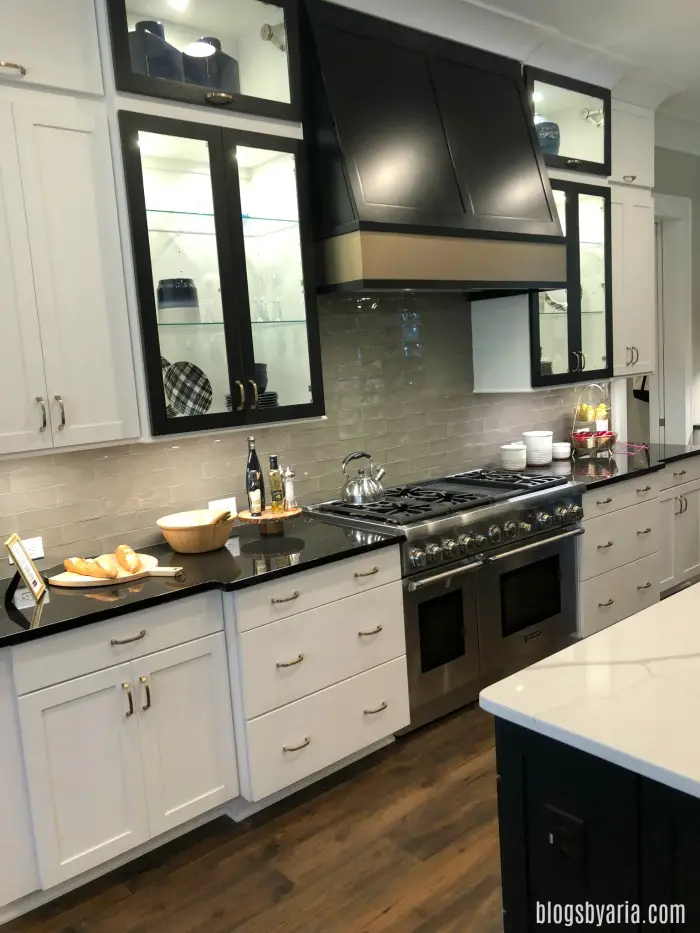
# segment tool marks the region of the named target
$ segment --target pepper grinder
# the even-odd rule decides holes
[[[283,471],[282,476],[284,495],[284,507],[285,511],[291,511],[298,508],[295,492],[294,485],[295,472],[288,466]]]

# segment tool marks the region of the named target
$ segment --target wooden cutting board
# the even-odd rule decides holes
[[[65,571],[48,579],[48,583],[53,586],[81,588],[118,585],[124,583],[129,583],[151,577],[174,577],[181,571],[182,567],[165,567],[159,566],[158,559],[150,555],[138,554],[143,568],[136,573],[130,573],[117,565],[114,554],[102,555],[102,559],[107,560],[114,563],[118,570],[118,578],[109,579],[85,576],[71,572]]]

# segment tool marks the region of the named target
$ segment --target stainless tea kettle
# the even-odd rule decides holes
[[[344,502],[356,505],[362,505],[378,501],[383,497],[384,491],[380,481],[385,474],[385,470],[381,467],[375,472],[372,456],[366,452],[353,452],[344,458],[341,466],[346,479],[341,495]],[[370,460],[369,475],[365,475],[365,469],[359,468],[357,477],[349,477],[347,471],[348,463],[358,459],[366,459]]]

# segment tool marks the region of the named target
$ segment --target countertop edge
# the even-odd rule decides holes
[[[699,449],[682,452],[659,458],[663,467],[663,465],[698,456],[700,456],[700,447]]]

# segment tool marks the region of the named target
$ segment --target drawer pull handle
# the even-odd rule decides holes
[[[379,623],[374,629],[366,631],[359,631],[357,636],[363,637],[367,637],[372,636],[378,634],[383,630],[383,626]]]
[[[675,477],[686,475],[687,470],[683,469],[678,472],[674,472],[673,475]]]
[[[355,572],[354,575],[355,578],[362,578],[369,577],[375,575],[379,572],[379,566],[374,566],[370,571],[364,572]]]
[[[286,753],[291,752],[295,752],[301,750],[305,748],[310,744],[311,738],[307,736],[302,743],[296,746],[283,746],[283,751]]]
[[[604,608],[613,605],[614,601],[615,600],[611,598],[606,602],[602,603],[598,603],[599,608]]]
[[[142,711],[146,711],[150,709],[152,704],[151,701],[151,694],[150,687],[148,683],[148,678],[145,676],[140,676],[139,680],[143,686],[145,691],[146,701],[145,705],[142,705]]]
[[[272,598],[271,601],[272,605],[278,604],[282,604],[296,600],[300,595],[299,591],[294,591],[292,595],[288,597],[282,598]]]
[[[134,708],[133,697],[130,683],[126,681],[122,683],[122,688],[126,691],[128,699],[129,704],[129,708],[125,715],[126,719],[134,715]]]
[[[374,715],[379,713],[387,709],[388,705],[387,701],[383,701],[380,706],[374,709],[365,709],[364,712],[365,715]]]
[[[596,504],[599,506],[610,504],[613,501],[611,497],[606,497],[605,499],[601,500],[597,500]]]
[[[637,175],[623,175],[623,181],[630,183],[635,181],[637,177]]]
[[[637,535],[639,536],[648,534],[652,532],[652,528],[645,528],[647,529],[637,531]]]
[[[279,669],[288,668],[300,664],[304,659],[304,654],[300,652],[297,658],[289,662],[277,662],[275,666]]]
[[[597,546],[597,549],[605,549],[609,548],[613,546],[613,541],[609,541],[605,544]]]
[[[142,629],[136,636],[130,637],[122,640],[118,639],[110,639],[110,646],[117,646],[129,644],[138,641],[142,639],[146,636],[146,630]]]
[[[637,489],[637,493],[642,493],[646,492],[651,491],[652,487],[649,485],[644,486],[644,487]]]
[[[647,582],[646,584],[637,586],[637,590],[645,590],[651,588],[652,584],[651,582]]]

